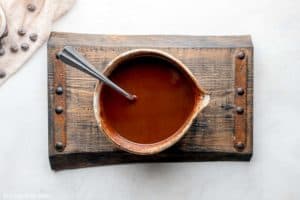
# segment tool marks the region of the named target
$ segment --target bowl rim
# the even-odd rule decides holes
[[[166,60],[172,63],[175,67],[179,68],[183,72],[190,78],[195,85],[198,90],[197,94],[195,96],[196,99],[194,108],[189,116],[179,129],[167,138],[158,142],[149,144],[143,144],[137,143],[130,141],[118,134],[108,126],[104,122],[101,117],[101,110],[99,101],[101,90],[103,86],[103,83],[99,81],[96,84],[94,92],[93,105],[94,114],[98,125],[101,131],[106,137],[110,141],[119,148],[130,153],[141,155],[150,155],[158,153],[168,148],[180,140],[185,134],[191,125],[193,121],[201,111],[204,108],[209,104],[210,98],[206,91],[202,88],[195,77],[187,67],[179,60],[170,54],[160,50],[154,49],[133,49],[120,54],[112,60],[110,61],[108,65],[104,68],[103,73],[105,76],[109,76],[113,70],[119,66],[122,62],[139,57],[148,56],[155,57]]]

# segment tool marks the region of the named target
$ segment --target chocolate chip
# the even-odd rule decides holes
[[[28,11],[33,12],[36,10],[36,6],[33,4],[28,4],[27,7]]]
[[[0,69],[0,78],[4,78],[6,75],[5,71],[4,71]]]
[[[12,45],[10,48],[11,52],[15,53],[18,52],[19,49],[17,45]]]
[[[21,44],[21,48],[23,51],[27,51],[29,49],[29,45],[27,43],[23,43]]]
[[[31,33],[29,37],[31,41],[35,42],[37,40],[38,36],[36,33],[32,33],[32,35]]]
[[[0,56],[3,56],[5,53],[5,49],[4,48],[0,48]]]
[[[18,28],[18,33],[20,36],[24,36],[26,34],[26,30],[22,28],[20,28],[19,30]]]

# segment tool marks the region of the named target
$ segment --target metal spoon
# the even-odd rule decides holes
[[[134,100],[137,98],[136,95],[131,94],[127,92],[114,83],[101,73],[97,71],[97,69],[90,63],[72,47],[70,46],[66,46],[58,53],[57,54],[57,58],[59,59],[66,64],[67,64],[82,71],[83,72],[88,74],[98,79],[108,86],[110,87],[125,97],[130,100]]]

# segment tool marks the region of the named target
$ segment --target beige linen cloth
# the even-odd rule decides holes
[[[0,55],[0,86],[21,68],[21,67],[43,43],[47,41],[51,30],[52,24],[68,11],[72,6],[76,0],[0,0],[0,10],[3,10],[0,13],[0,38],[2,37],[0,46],[0,50],[3,55]],[[36,41],[30,39],[35,33],[37,36]],[[46,60],[45,65],[46,67]]]

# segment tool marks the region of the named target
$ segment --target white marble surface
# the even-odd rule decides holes
[[[300,132],[298,126],[300,122],[300,81],[298,77],[300,73],[300,2],[296,0],[255,0],[249,1],[226,0],[222,1],[212,0],[207,1],[191,0],[180,1],[144,0],[103,0],[99,1],[85,0],[78,0],[72,11],[54,26],[55,31],[115,34],[179,34],[214,35],[251,34],[255,49],[254,65],[255,69],[254,111],[254,155],[251,162],[213,162],[169,164],[141,164],[98,167],[56,172],[51,171],[48,163],[47,140],[47,87],[46,44],[41,48],[19,73],[0,88],[0,199],[146,199],[208,199],[212,200],[227,199],[233,200],[248,199],[283,199],[296,200],[300,199],[299,185],[300,181]]]

